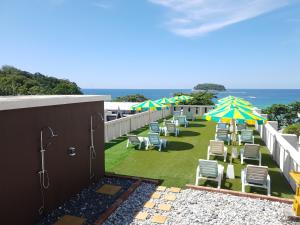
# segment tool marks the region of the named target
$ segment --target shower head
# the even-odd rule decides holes
[[[48,126],[47,128],[49,129],[51,137],[57,137],[58,135],[54,133],[53,129],[52,128]]]
[[[50,144],[51,146],[51,142],[49,141],[45,146],[44,143],[44,132],[49,131],[47,132],[51,135],[47,138],[49,140],[53,138],[58,136],[50,126],[46,126],[48,127],[43,127],[40,132],[40,136],[41,140],[40,139],[41,149],[47,148]]]

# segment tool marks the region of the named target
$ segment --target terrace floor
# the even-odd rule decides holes
[[[180,135],[177,137],[172,136],[160,137],[168,140],[167,148],[160,152],[156,149],[144,150],[139,150],[132,147],[126,148],[127,137],[121,137],[106,144],[105,149],[105,166],[107,172],[113,172],[119,174],[144,177],[158,179],[162,179],[162,185],[170,187],[173,186],[178,187],[182,187],[186,184],[194,184],[196,170],[198,163],[198,159],[206,159],[209,140],[214,139],[215,131],[215,123],[210,121],[206,121],[198,119],[190,123],[188,128],[180,127]],[[271,178],[271,192],[272,196],[287,198],[293,198],[294,193],[290,186],[269,154],[265,145],[257,133],[255,133],[255,143],[260,144],[262,152],[262,165],[269,167],[269,174]],[[234,159],[233,163],[235,170],[235,179],[229,179],[224,176],[221,188],[241,191],[241,179],[240,181],[241,170],[245,167],[247,162],[243,165],[240,164],[240,159]],[[229,153],[227,156],[227,161],[225,164],[221,158],[215,157],[218,162],[224,165],[225,172],[230,159],[231,146],[228,146]],[[147,136],[148,131],[148,127],[144,127],[134,132],[140,136]],[[266,190],[251,187],[251,192],[254,193],[266,194]],[[198,184],[215,187],[218,185],[214,182],[204,181]],[[250,187],[246,187],[246,191],[250,192]]]

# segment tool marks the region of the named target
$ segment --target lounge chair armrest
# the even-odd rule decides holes
[[[196,172],[197,176],[201,175],[199,174],[200,172],[200,168],[198,164]]]

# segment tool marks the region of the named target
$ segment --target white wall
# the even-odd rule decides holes
[[[110,121],[105,122],[105,141],[108,142],[121,136],[138,129],[148,124],[150,120],[152,122],[167,117],[173,113],[174,107],[169,108],[168,110],[154,111],[150,111],[139,113],[118,119]],[[175,111],[180,111],[182,107],[185,114],[189,110],[194,113],[195,116],[202,116],[206,112],[214,107],[214,106],[188,105],[180,105],[175,107]]]
[[[151,111],[134,114],[129,116],[114,120],[105,122],[105,142],[108,142],[112,140],[122,136],[140,128],[143,127],[151,122],[164,118],[170,115],[171,115],[171,110],[162,110],[160,111]]]
[[[277,122],[273,121],[269,121],[266,125],[256,125],[256,128],[260,134],[266,145],[275,162],[277,163],[286,179],[287,179],[293,189],[295,190],[296,186],[294,182],[288,173],[292,170],[300,172],[300,154],[297,148],[293,146],[295,138],[297,139],[296,135],[286,135],[278,132],[278,126]]]

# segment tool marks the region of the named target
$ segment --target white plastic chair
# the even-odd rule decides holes
[[[195,117],[193,113],[191,112],[187,112],[186,115],[186,119],[189,120],[194,121],[195,119]]]
[[[165,134],[166,137],[168,134],[175,134],[173,135],[178,136],[179,134],[179,130],[174,123],[166,123],[165,126],[164,130]]]
[[[207,159],[208,160],[209,160],[211,155],[217,156],[221,156],[224,157],[224,162],[226,162],[227,154],[227,147],[224,146],[224,141],[222,141],[210,140],[210,145],[208,146]]]
[[[162,147],[166,148],[167,142],[167,140],[163,139],[161,139],[158,133],[149,133],[148,136],[148,138],[146,146],[146,150],[148,150],[149,146],[151,146],[158,147],[160,152],[162,148]]]
[[[159,133],[160,134],[161,133],[161,129],[158,122],[151,122],[149,125],[149,129],[151,133]]]
[[[239,139],[238,137],[239,141],[239,145],[241,145],[243,143],[249,143],[254,144],[254,139],[253,130],[242,130],[240,135],[238,135]]]
[[[254,160],[259,161],[259,166],[261,166],[261,156],[260,145],[256,144],[250,144],[246,143],[244,147],[240,150],[241,158],[241,164],[244,164],[244,161],[245,159],[250,160]]]
[[[245,187],[248,186],[260,187],[261,188],[267,189],[267,193],[269,197],[271,194],[271,181],[270,177],[268,173],[268,167],[264,166],[247,165],[247,167],[241,172],[242,192],[245,192]]]
[[[210,180],[218,182],[218,187],[220,190],[221,184],[221,182],[223,178],[224,166],[221,165],[216,162],[218,161],[211,160],[207,160],[199,159],[199,163],[196,172],[196,178],[195,185],[198,185],[199,179]]]
[[[230,141],[231,141],[230,135],[228,131],[229,130],[225,130],[219,129],[221,130],[217,130],[215,136],[215,140],[221,141],[225,141],[229,144],[227,145],[230,145]]]
[[[247,129],[247,125],[245,124],[235,124],[235,132],[237,133],[243,131],[241,130],[246,130]]]
[[[216,126],[216,131],[221,130],[229,130],[229,125],[227,123],[219,122],[218,122]]]
[[[186,127],[190,124],[189,123],[186,118],[186,116],[178,116],[177,118],[179,126],[180,125],[184,125],[182,126]]]
[[[128,139],[127,141],[127,145],[126,148],[128,148],[130,144],[136,146],[138,146],[138,149],[141,149],[142,145],[142,144],[146,144],[146,139],[143,137],[139,137],[136,135],[127,135]]]

